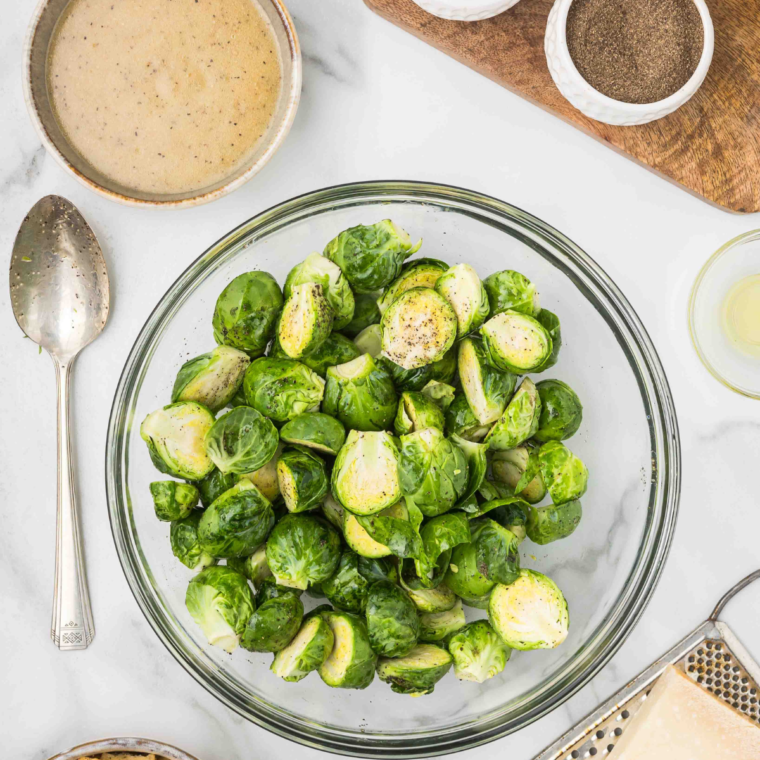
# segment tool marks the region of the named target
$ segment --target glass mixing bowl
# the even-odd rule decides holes
[[[175,282],[149,317],[130,354],[116,391],[107,440],[107,484],[110,518],[118,554],[135,598],[161,641],[194,678],[230,708],[261,726],[302,744],[354,756],[416,757],[462,750],[506,735],[555,708],[586,683],[608,661],[629,634],[650,597],[667,556],[677,514],[680,478],[680,454],[675,411],[663,369],[647,334],[628,302],[597,264],[557,230],[512,205],[463,189],[411,182],[375,182],[341,186],[308,194],[274,207],[236,228],[202,255]],[[501,269],[516,268],[540,286],[542,304],[562,317],[563,345],[558,364],[546,374],[566,380],[584,402],[584,424],[569,445],[587,464],[591,474],[582,523],[571,537],[544,547],[525,542],[522,553],[523,566],[542,570],[557,582],[569,602],[571,624],[568,639],[556,650],[514,653],[503,674],[482,684],[457,681],[450,673],[431,695],[416,699],[396,694],[377,679],[366,691],[331,690],[315,674],[295,685],[282,681],[268,671],[272,656],[238,651],[232,656],[208,645],[185,609],[184,595],[192,573],[171,555],[167,524],[156,521],[147,484],[158,478],[138,429],[145,415],[169,402],[175,373],[183,362],[214,347],[210,321],[218,294],[234,276],[254,268],[269,271],[282,283],[290,268],[349,226],[391,218],[415,238],[425,238],[420,255],[472,264],[482,276]]]

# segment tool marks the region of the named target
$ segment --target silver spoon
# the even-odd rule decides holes
[[[69,430],[69,388],[71,367],[77,354],[100,334],[106,323],[109,311],[109,280],[103,255],[95,235],[74,205],[63,197],[51,195],[41,199],[31,210],[22,223],[15,241],[10,266],[10,292],[12,306],[18,325],[31,340],[47,350],[54,362],[58,391],[58,468],[56,568],[51,637],[60,650],[85,649],[95,636],[84,564],[83,549],[76,504]]]

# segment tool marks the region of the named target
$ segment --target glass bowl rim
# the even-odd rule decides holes
[[[656,586],[669,551],[677,518],[681,475],[680,441],[674,404],[664,370],[648,334],[631,305],[601,267],[567,237],[533,215],[493,197],[454,186],[415,181],[389,180],[342,184],[310,192],[268,208],[232,230],[205,251],[177,278],[148,317],[127,358],[115,394],[109,421],[106,448],[106,489],[110,523],[118,557],[130,588],[143,614],[166,648],[194,679],[233,711],[273,733],[311,748],[358,757],[425,757],[465,750],[498,739],[523,727],[558,707],[593,678],[623,644],[644,610]],[[203,662],[172,629],[141,568],[141,559],[131,546],[126,494],[122,488],[121,471],[125,437],[119,433],[133,424],[127,404],[145,369],[143,364],[163,326],[189,294],[188,288],[199,280],[225,252],[245,239],[255,242],[257,232],[279,230],[289,222],[338,208],[392,201],[451,206],[486,223],[485,214],[491,214],[493,227],[499,218],[539,237],[556,257],[565,257],[603,295],[605,321],[624,326],[628,342],[625,349],[648,412],[649,435],[656,445],[652,452],[653,470],[646,524],[636,561],[614,606],[574,657],[542,687],[544,693],[532,698],[515,717],[506,718],[496,712],[452,727],[389,735],[342,730],[296,717],[264,700],[245,700],[222,682],[209,664]],[[635,368],[630,353],[633,348],[638,352]]]

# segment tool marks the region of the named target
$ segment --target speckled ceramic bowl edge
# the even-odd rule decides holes
[[[151,740],[134,737],[115,737],[95,741],[76,746],[53,756],[48,760],[78,760],[84,757],[109,752],[135,752],[148,754],[152,753],[168,760],[198,760],[197,758],[174,746]]]

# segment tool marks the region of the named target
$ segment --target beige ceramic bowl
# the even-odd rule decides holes
[[[77,760],[81,758],[95,756],[106,752],[155,754],[160,758],[167,760],[196,760],[198,759],[173,746],[150,740],[131,737],[120,737],[116,738],[104,739],[77,746],[56,755],[48,760]]]
[[[55,27],[69,0],[41,0],[32,18],[25,46],[24,94],[30,116],[44,146],[60,165],[88,188],[112,200],[130,205],[146,206],[184,207],[202,204],[216,199],[234,190],[252,178],[267,162],[283,142],[293,122],[300,98],[302,75],[302,67],[300,47],[293,22],[281,0],[256,0],[271,24],[280,49],[282,65],[282,93],[269,131],[249,161],[224,180],[208,187],[186,193],[160,195],[135,191],[112,181],[93,168],[71,147],[60,129],[54,116],[47,90],[46,64],[49,46]]]

